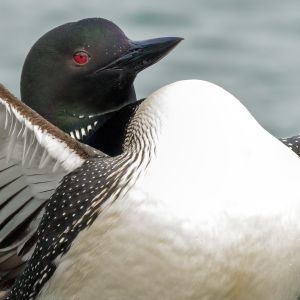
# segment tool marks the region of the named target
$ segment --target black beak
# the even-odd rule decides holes
[[[159,38],[147,40],[143,41],[133,42],[131,48],[124,54],[121,57],[102,68],[96,71],[97,73],[101,71],[108,70],[115,70],[128,72],[136,74],[141,71],[157,62],[165,56],[183,40],[183,38],[175,37],[162,37],[164,38]]]

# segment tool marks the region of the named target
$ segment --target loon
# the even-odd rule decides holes
[[[48,32],[37,41],[30,51],[24,63],[21,78],[21,97],[23,102],[19,101],[2,86],[0,88],[0,243],[0,291],[9,288],[24,266],[25,262],[29,259],[36,242],[36,230],[44,211],[46,202],[58,186],[63,177],[81,165],[83,161],[92,155],[103,153],[113,156],[121,153],[124,136],[122,128],[126,125],[134,108],[141,101],[136,98],[133,82],[138,73],[158,61],[173,49],[183,39],[175,37],[168,37],[139,41],[133,41],[126,37],[119,27],[107,20],[100,18],[90,18],[62,25]]]
[[[58,151],[66,151],[64,165],[69,166],[76,162],[77,167],[65,176],[47,204],[36,237],[36,247],[29,261],[7,296],[6,300],[36,299],[41,300],[102,299],[108,300],[157,299],[292,300],[297,300],[300,294],[299,276],[300,272],[300,188],[300,161],[297,155],[261,127],[242,104],[227,91],[211,83],[198,80],[188,80],[174,83],[160,89],[136,105],[124,130],[123,152],[115,156],[90,152],[90,148],[59,134],[49,129],[46,135],[54,144],[46,143],[46,148],[51,157],[56,157]],[[13,114],[21,121],[25,108],[6,99],[4,111],[10,107]],[[26,117],[25,126],[38,140],[41,131],[33,117]],[[25,139],[21,133],[18,139]]]

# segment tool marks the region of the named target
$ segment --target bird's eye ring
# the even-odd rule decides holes
[[[90,57],[88,53],[84,51],[78,51],[73,54],[73,60],[74,60],[76,64],[80,65],[84,65],[88,63],[90,59]]]

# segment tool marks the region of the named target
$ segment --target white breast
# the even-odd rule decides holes
[[[84,299],[127,300],[140,299],[144,300],[163,299],[181,300],[186,299],[225,300],[296,300],[300,293],[300,171],[300,161],[297,156],[258,125],[245,108],[231,95],[217,86],[201,81],[183,81],[166,87],[149,97],[142,105],[140,110],[155,113],[159,116],[160,132],[157,148],[157,156],[153,158],[147,170],[128,194],[103,212],[90,229],[82,233],[59,266],[53,277],[45,287],[39,299]]]

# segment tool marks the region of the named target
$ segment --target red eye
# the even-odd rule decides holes
[[[87,64],[90,58],[90,57],[87,52],[81,51],[77,51],[79,52],[76,52],[73,56],[74,61],[78,64],[80,65],[84,65]]]

